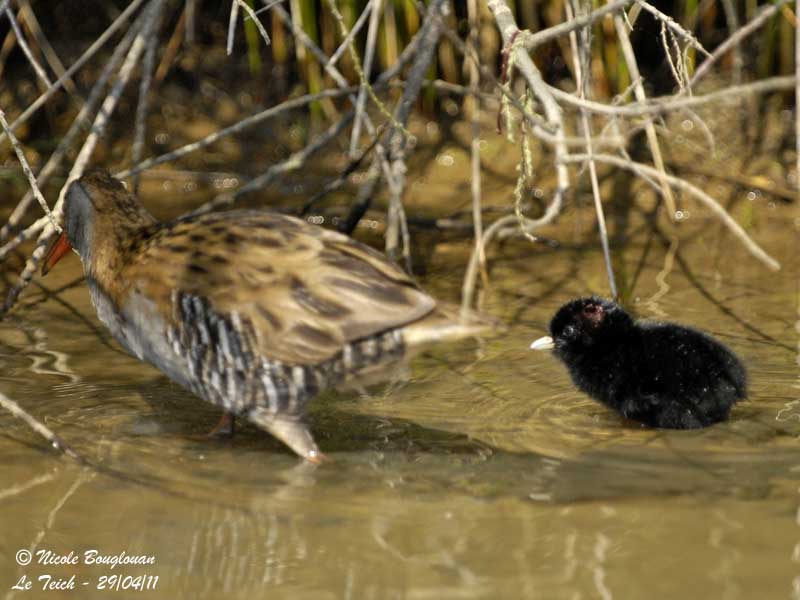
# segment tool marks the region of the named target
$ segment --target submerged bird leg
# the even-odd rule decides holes
[[[313,464],[321,464],[330,460],[320,452],[309,430],[300,417],[289,415],[277,415],[265,409],[257,408],[248,413],[248,417],[257,425],[270,433],[285,444],[298,455]]]
[[[217,425],[210,430],[207,435],[209,437],[232,437],[235,432],[235,417],[232,413],[225,411]]]

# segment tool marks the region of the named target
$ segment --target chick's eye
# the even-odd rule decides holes
[[[568,325],[564,327],[562,334],[565,337],[569,338],[574,337],[576,332],[576,328],[572,325]]]

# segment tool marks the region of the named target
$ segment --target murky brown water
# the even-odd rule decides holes
[[[750,400],[735,409],[731,421],[703,431],[667,432],[632,427],[575,390],[555,358],[527,350],[559,305],[573,296],[606,290],[602,261],[589,218],[569,211],[549,234],[563,242],[557,250],[514,240],[491,248],[491,282],[483,309],[511,325],[503,334],[434,349],[414,359],[410,378],[364,392],[330,392],[313,402],[310,421],[321,448],[336,461],[319,469],[301,463],[267,435],[246,425],[231,442],[210,441],[201,437],[218,419],[217,412],[120,350],[98,323],[80,280],[52,300],[33,286],[13,314],[0,323],[0,389],[45,422],[99,468],[85,470],[52,452],[20,422],[0,412],[0,598],[130,597],[134,592],[101,590],[98,585],[129,585],[137,575],[159,578],[143,598],[439,599],[456,598],[800,598],[800,323],[799,260],[800,206],[735,204],[733,213],[783,266],[781,273],[769,273],[689,201],[692,217],[677,227],[681,238],[673,257],[662,237],[650,234],[638,212],[623,220],[610,211],[617,272],[640,316],[670,318],[707,329],[728,343],[745,361],[751,377]],[[467,252],[466,243],[443,243],[416,253],[430,256],[422,283],[440,298],[457,301]],[[427,194],[461,194],[466,209],[470,198],[437,158],[437,169],[414,179]],[[104,555],[153,555],[155,565],[109,567],[81,564],[83,553],[94,548]],[[80,278],[78,260],[72,256],[41,283],[58,290]],[[487,202],[506,201],[511,184],[508,175],[486,178]],[[38,551],[81,555],[78,565],[37,565]],[[41,591],[43,575],[75,580],[75,591]],[[34,552],[34,563],[25,567],[14,562],[19,549]],[[463,150],[443,148],[439,155],[463,160]],[[34,591],[12,590],[24,576]]]
[[[783,207],[753,232],[785,265],[779,275],[766,272],[715,226],[700,225],[682,242],[660,299],[656,277],[663,268],[667,249],[659,239],[630,241],[617,257],[630,273],[641,268],[632,295],[640,315],[669,317],[708,329],[731,345],[744,359],[751,375],[751,399],[734,410],[731,421],[704,431],[664,432],[631,427],[575,390],[554,358],[526,350],[559,304],[573,295],[605,289],[601,258],[594,245],[568,242],[557,251],[513,241],[495,254],[486,310],[512,324],[503,335],[436,349],[416,359],[410,380],[378,388],[367,394],[332,392],[314,402],[311,419],[319,443],[336,461],[319,469],[301,463],[266,435],[247,426],[229,443],[196,438],[213,424],[218,414],[150,368],[123,354],[98,325],[82,283],[62,292],[60,303],[32,288],[15,314],[0,325],[1,387],[102,468],[86,471],[50,451],[19,422],[1,413],[2,519],[0,586],[4,598],[105,598],[112,592],[96,589],[103,575],[158,576],[156,589],[141,593],[142,598],[575,598],[796,597],[800,592],[800,398],[798,374],[798,265],[796,208]],[[119,567],[16,565],[19,550],[155,556],[155,565]],[[464,248],[450,245],[434,255],[424,283],[440,297],[456,299]],[[40,575],[76,576],[76,592],[41,592]],[[77,259],[71,258],[42,283],[59,288],[79,276]],[[33,593],[10,589],[23,575],[33,582]]]

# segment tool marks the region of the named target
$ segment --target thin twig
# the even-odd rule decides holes
[[[708,207],[746,248],[752,255],[763,263],[771,270],[777,271],[781,268],[780,263],[764,251],[756,242],[752,240],[744,230],[715,199],[698,187],[680,178],[667,174],[666,179],[674,187],[692,195]],[[629,170],[635,173],[657,178],[659,173],[657,169],[645,164],[635,162],[616,156],[604,154],[576,154],[568,157],[565,162],[572,163],[580,163],[592,158],[596,161],[609,164]]]
[[[361,14],[356,21],[346,36],[345,36],[336,50],[331,56],[329,60],[330,63],[335,65],[343,54],[349,48],[355,37],[363,27],[371,13],[374,5],[373,0],[370,0],[364,7]]]
[[[14,149],[24,173],[28,180],[31,189],[54,229],[60,232],[61,229],[50,210],[48,205],[39,188],[20,144],[16,137],[11,130],[5,116],[4,110],[0,109],[0,124],[8,137]]]
[[[35,487],[44,483],[48,483],[56,477],[56,472],[50,472],[35,477],[22,484],[15,484],[0,491],[0,501],[17,496]]]
[[[370,0],[371,10],[369,24],[367,32],[367,41],[364,58],[363,70],[365,74],[364,80],[359,90],[353,129],[351,135],[349,152],[352,158],[356,155],[360,134],[361,124],[365,110],[368,83],[366,76],[371,70],[376,45],[381,13],[383,6],[383,0]],[[342,25],[344,40],[349,40],[348,47],[352,49],[353,39]],[[357,56],[353,57],[354,62],[358,64]],[[351,57],[356,53],[351,49]]]
[[[182,12],[164,49],[158,66],[156,69],[154,79],[155,85],[159,85],[165,78],[174,62],[183,41],[187,41],[188,33],[187,21],[189,20],[189,15],[195,0],[191,0],[190,2],[186,2],[185,8]]]
[[[64,83],[68,79],[91,58],[128,19],[139,7],[146,0],[133,0],[114,21],[90,46],[69,69],[55,81],[49,89],[38,98],[18,117],[10,124],[10,128],[13,132],[20,125],[28,120]],[[0,135],[0,142],[5,140],[5,132]]]
[[[691,93],[691,88],[687,88],[686,83],[682,74],[684,70],[681,65],[682,59],[679,47],[677,50],[675,59],[672,54],[672,48],[668,40],[668,35],[674,46],[676,42],[674,35],[666,26],[662,21],[660,35],[663,49],[674,80],[679,89],[680,94],[687,92]]]
[[[320,99],[352,94],[358,88],[348,87],[338,90],[325,90],[317,94],[310,94],[290,100],[249,117],[229,127],[214,133],[201,140],[186,145],[173,151],[157,157],[150,158],[128,169],[115,174],[119,178],[125,178],[160,164],[172,161],[209,145],[224,137],[237,133],[264,120],[278,115],[288,110],[303,106]],[[373,87],[377,89],[386,85],[388,81],[400,71],[408,60],[413,57],[417,47],[419,36],[415,36],[400,56],[395,64],[378,78]],[[210,206],[219,206],[226,205],[230,201],[226,198],[203,207],[203,211],[210,210]],[[268,183],[275,176],[285,171],[277,170],[267,178]],[[335,76],[340,74],[331,66],[330,75]],[[295,164],[295,159],[289,158],[289,164]],[[306,38],[298,38],[302,42]]]
[[[479,92],[480,78],[480,70],[476,61],[469,61],[469,84],[471,93],[471,113],[470,117],[471,131],[470,151],[471,165],[472,218],[475,244],[475,252],[477,252],[479,268],[485,285],[489,284],[486,270],[486,259],[483,250],[483,228],[482,217],[480,131],[480,113],[481,109]],[[469,25],[468,47],[472,53],[479,56],[479,31],[480,21],[477,0],[468,0],[467,4]],[[461,320],[467,321],[470,313],[470,306],[462,301],[467,296],[462,288]]]
[[[291,27],[296,39],[311,52],[338,86],[343,89],[348,85],[346,80],[318,46],[306,35],[280,6],[276,6],[273,11],[285,23]],[[375,161],[387,182],[390,192],[395,199],[403,188],[402,169],[396,172],[398,163],[391,165],[387,159],[389,133],[388,132],[375,152]],[[391,247],[398,230],[403,240],[403,253],[410,269],[410,240],[402,205],[395,202],[390,205],[387,232],[387,246]],[[391,78],[402,69],[405,62],[418,55],[419,48],[423,47],[429,27],[424,26],[411,40],[392,67],[379,76],[372,88],[377,89],[384,86]],[[418,94],[419,90],[414,91],[419,77],[414,75],[416,67],[412,66],[411,73],[404,85],[404,94],[391,121],[403,128],[414,100],[409,100],[408,94]],[[360,190],[346,223],[348,228],[353,227],[364,213],[371,197],[371,192],[377,182],[369,174]],[[367,112],[363,111],[363,122],[372,138],[371,147],[378,141],[380,135],[376,130]],[[348,93],[348,99],[357,109],[359,100],[353,95]],[[367,153],[362,151],[361,158]],[[368,187],[369,194],[364,193]]]
[[[644,0],[636,0],[638,5],[651,14],[657,19],[663,23],[672,31],[685,40],[690,45],[708,57],[712,56],[710,54],[691,33],[682,27],[673,19],[668,15],[660,11]]]
[[[11,25],[20,47],[39,78],[45,85],[47,89],[51,89],[52,85],[47,76],[46,72],[33,55],[21,30],[10,8],[6,5],[5,13]]]
[[[299,213],[300,216],[306,216],[311,210],[322,198],[341,187],[362,163],[368,154],[371,153],[380,140],[380,132],[377,133],[370,145],[363,149],[360,156],[355,159],[351,159],[348,164],[337,177],[328,183],[318,192],[305,202]]]
[[[235,2],[247,13],[247,18],[253,21],[259,33],[267,46],[271,44],[270,39],[263,25],[253,9],[243,0],[232,0]]]
[[[517,215],[511,214],[500,218],[487,227],[483,233],[481,247],[474,247],[466,270],[462,287],[462,310],[468,310],[473,306],[474,291],[476,286],[481,254],[485,254],[487,245],[502,229],[508,226],[517,225],[518,221]],[[535,223],[527,226],[525,231],[533,234],[539,225]]]
[[[590,159],[588,163],[593,198],[606,268],[611,297],[617,299],[618,295],[611,257],[604,213],[600,195],[599,185],[595,161]],[[574,68],[578,93],[580,98],[585,98],[589,86],[590,72],[588,61],[591,45],[588,28],[581,29],[581,48],[586,54],[586,61],[582,61],[579,53],[576,32],[570,32],[570,40],[574,57]],[[592,155],[592,142],[591,127],[587,110],[581,109],[581,124],[584,135],[587,154]],[[568,22],[573,19],[573,11],[569,1],[564,4]],[[620,19],[616,15],[615,20]]]
[[[323,68],[324,72],[329,75],[340,89],[346,89],[350,87],[349,83],[346,79],[335,66],[332,60],[327,57],[319,46],[292,20],[290,15],[280,6],[276,5],[273,9],[273,13],[277,15],[279,19],[291,29],[296,39],[311,52]],[[364,113],[364,117],[369,130],[371,134],[375,131],[371,123],[368,114]],[[348,98],[353,106],[357,108],[357,97],[353,94],[349,94]]]
[[[116,72],[130,46],[144,19],[143,15],[137,19],[117,46],[96,81],[85,104],[81,109],[57,147],[37,176],[37,185],[42,188],[59,166],[66,153],[72,146],[73,142],[94,110],[111,75]],[[6,239],[11,232],[20,222],[35,197],[31,187],[12,213],[7,222],[0,231],[0,240]],[[20,233],[16,238],[0,248],[0,261],[4,260],[9,253],[21,243],[38,235],[47,223],[48,219],[41,219]]]
[[[531,50],[540,45],[551,41],[588,25],[592,24],[610,14],[620,10],[635,2],[637,0],[616,0],[582,17],[579,17],[575,20],[557,25],[536,33],[526,35],[523,42],[526,49]],[[505,33],[501,32],[504,38],[506,37]]]
[[[375,189],[379,180],[380,170],[380,159],[376,153],[374,159],[365,175],[354,200],[351,205],[348,215],[341,223],[338,228],[338,230],[350,236],[357,226],[360,220],[366,213],[370,206]]]
[[[635,54],[626,28],[623,20],[619,15],[615,15],[614,24],[617,35],[630,76],[636,83],[633,88],[636,99],[641,104],[645,103],[647,99]],[[666,171],[656,132],[652,121],[648,120],[645,124],[645,131],[651,155],[657,170],[662,174],[659,179],[662,187],[662,194],[670,221],[675,219],[676,205],[670,186],[666,182],[664,176]],[[585,108],[580,109],[585,112]]]
[[[240,5],[236,0],[231,0],[231,9],[229,19],[227,40],[226,47],[226,53],[229,57],[232,54],[233,50],[236,27]]]
[[[795,15],[796,17],[795,28],[795,98],[796,102],[795,107],[795,122],[796,154],[795,185],[800,191],[800,0],[796,0],[795,7]]]
[[[32,429],[44,438],[57,450],[83,465],[87,462],[79,455],[56,434],[41,422],[26,411],[15,401],[0,393],[0,407],[6,410],[13,416],[22,420]]]
[[[185,10],[182,15],[185,19],[185,34],[184,38],[187,45],[191,45],[194,44],[196,35],[196,10],[197,0],[186,0],[185,5]]]
[[[716,102],[733,99],[750,94],[759,94],[777,91],[794,89],[797,79],[794,75],[773,77],[750,83],[737,86],[732,86],[703,95],[696,95],[689,97],[677,97],[672,96],[647,99],[646,103],[633,103],[623,106],[615,106],[585,99],[580,99],[569,93],[552,86],[548,86],[548,90],[554,98],[577,108],[583,107],[593,113],[613,116],[636,117],[663,114],[685,108],[692,108]]]
[[[222,194],[192,211],[189,215],[200,215],[230,205],[237,199],[248,193],[264,188],[280,175],[301,168],[309,158],[334,139],[345,129],[352,119],[352,111],[339,121],[335,123],[301,150],[294,153],[288,158],[271,166],[265,173],[251,180],[233,193]]]
[[[523,45],[520,44],[511,48],[517,67],[531,90],[541,104],[550,126],[554,129],[555,140],[553,145],[557,182],[557,187],[543,215],[534,221],[528,222],[529,230],[546,223],[552,222],[560,212],[564,195],[569,188],[569,175],[563,159],[568,155],[567,148],[564,142],[564,128],[562,110],[556,101],[551,87],[545,84],[538,69]],[[487,5],[492,12],[505,44],[511,44],[518,30],[513,13],[504,0],[488,0]]]
[[[727,27],[730,33],[730,37],[734,36],[739,29],[739,25],[737,9],[732,0],[721,0],[725,14]],[[732,66],[733,74],[733,80],[734,84],[739,84],[742,80],[742,71],[744,63],[742,56],[740,47],[737,45],[733,45],[733,62]],[[713,58],[713,54],[709,57],[709,60]]]
[[[383,150],[389,155],[391,164],[391,176],[388,180],[390,199],[390,208],[387,221],[386,242],[386,251],[391,257],[397,248],[398,234],[403,238],[403,254],[407,269],[411,271],[410,242],[402,200],[405,187],[406,164],[405,166],[406,132],[405,127],[433,59],[441,34],[442,24],[450,9],[449,0],[433,0],[427,10],[427,19],[420,31],[420,43],[406,79],[406,84],[393,117],[392,125],[379,149],[379,153]]]
[[[333,80],[339,88],[343,90],[348,88],[349,84],[333,63],[303,30],[294,22],[286,11],[280,6],[275,6],[273,11],[281,20],[291,28],[296,39],[312,53],[322,66],[324,70]],[[382,172],[388,184],[393,186],[393,175],[383,147],[379,147],[376,153]],[[367,111],[362,111],[363,122],[372,139],[370,148],[374,147],[379,139],[376,129]],[[346,96],[354,108],[358,112],[358,97],[352,93]],[[360,163],[366,153],[362,151],[359,159],[351,158],[351,163],[356,161]],[[382,87],[382,78],[373,87]],[[419,35],[415,35],[412,42],[415,46]],[[345,40],[340,48],[346,43],[351,43]]]
[[[282,3],[288,0],[263,0],[264,6],[254,11],[254,15],[259,15]],[[250,19],[249,15],[245,20]]]
[[[739,46],[744,39],[752,33],[756,31],[786,4],[792,0],[775,0],[774,4],[768,5],[764,7],[746,24],[731,35],[713,51],[711,55],[701,63],[690,80],[690,86],[694,86],[697,82],[708,73],[713,65],[732,48]]]
[[[284,102],[246,118],[230,126],[215,132],[198,141],[187,144],[171,152],[155,157],[149,158],[130,168],[113,175],[118,178],[126,178],[158,165],[175,160],[210,145],[223,138],[242,131],[267,119],[272,118],[295,108],[305,106],[320,99],[338,97],[354,92],[357,88],[351,87],[342,90],[328,89],[315,94],[307,94]]]
[[[30,556],[36,555],[39,547],[45,538],[52,530],[55,524],[57,516],[69,500],[82,485],[95,477],[95,473],[88,470],[82,470],[78,475],[73,483],[65,493],[58,500],[50,511],[44,524],[37,532],[27,548]],[[4,596],[4,600],[12,600],[16,594],[15,590],[13,588]],[[18,586],[17,589],[25,589]]]
[[[140,82],[139,95],[134,126],[134,138],[132,146],[131,161],[134,165],[141,161],[146,130],[146,123],[148,111],[150,89],[153,78],[158,39],[158,34],[162,4],[152,22],[151,30],[146,33],[148,37],[146,50],[142,66],[142,76]],[[139,183],[139,177],[135,176],[133,180],[133,193],[138,195]]]
[[[105,99],[95,119],[91,131],[78,154],[53,210],[56,220],[60,219],[67,190],[70,184],[83,173],[100,137],[104,134],[108,121],[115,110],[120,97],[145,47],[144,31],[149,31],[153,20],[163,0],[152,0],[146,11],[147,16],[141,29],[137,34],[120,70],[118,79]],[[0,316],[5,315],[14,305],[19,295],[28,285],[36,272],[44,256],[46,245],[54,230],[49,223],[44,228],[37,241],[37,245],[27,262],[15,285],[10,289],[0,311]]]
[[[454,31],[445,27],[442,32],[459,52],[460,52],[480,69],[481,75],[497,89],[520,114],[532,129],[538,139],[550,145],[561,143],[567,146],[584,148],[584,139],[580,137],[569,137],[563,134],[558,136],[554,135],[554,128],[546,121],[526,108],[522,102],[504,85],[499,81],[488,67],[480,64],[480,58],[466,46]],[[618,136],[604,136],[595,140],[597,146],[621,148],[627,143],[626,137]],[[466,95],[471,93],[468,87],[460,86],[437,80],[433,82],[426,82],[426,85],[432,85],[436,88]]]
[[[373,85],[369,84],[369,75],[372,65],[366,65],[362,68],[352,37],[348,36],[347,27],[343,17],[339,11],[334,0],[326,0],[327,5],[339,28],[343,39],[350,39],[348,47],[353,65],[360,79],[362,90],[366,90],[372,100],[381,113],[390,121],[393,127],[401,130],[407,134],[403,125],[398,122],[389,109],[377,96]],[[369,57],[374,51],[375,41],[370,39],[371,28],[368,32],[367,53]],[[379,8],[373,6],[373,11],[370,16],[371,17],[370,28],[372,27],[372,17],[380,12]],[[404,51],[398,59],[398,64],[403,58]],[[384,0],[372,0],[377,3]],[[360,110],[363,114],[363,106]],[[419,37],[415,34],[414,38]]]
[[[18,4],[20,8],[20,13],[21,21],[32,34],[54,73],[60,78],[65,72],[65,68],[54,49],[45,35],[31,6],[29,0],[18,0]],[[67,77],[64,82],[64,87],[68,93],[79,100],[81,100],[74,82],[71,78]]]

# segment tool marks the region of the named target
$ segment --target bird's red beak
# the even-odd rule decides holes
[[[71,248],[71,246],[65,233],[63,232],[55,238],[48,248],[42,266],[41,273],[44,277],[50,270]]]

